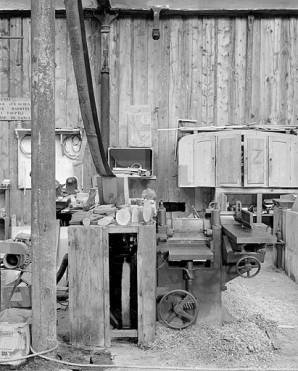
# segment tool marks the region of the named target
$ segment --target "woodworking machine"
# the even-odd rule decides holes
[[[170,328],[179,329],[185,328],[194,323],[206,323],[221,326],[224,314],[221,299],[221,292],[226,289],[226,283],[237,277],[248,278],[255,277],[259,272],[264,261],[266,244],[276,243],[276,237],[266,231],[267,226],[263,224],[253,224],[251,217],[244,212],[242,216],[241,204],[238,204],[239,209],[235,217],[223,217],[216,203],[208,209],[205,218],[178,218],[172,220],[172,228],[170,232],[163,227],[158,227],[158,241],[157,252],[158,256],[157,279],[158,319]]]

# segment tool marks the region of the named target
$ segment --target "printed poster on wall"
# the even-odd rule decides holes
[[[31,120],[31,98],[16,98],[4,97],[0,97],[0,121],[24,121]]]
[[[128,107],[128,147],[151,147],[151,110],[150,106],[146,105],[133,105]]]

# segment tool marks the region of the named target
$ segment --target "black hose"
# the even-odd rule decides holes
[[[68,266],[68,253],[66,253],[63,258],[60,266],[58,271],[56,275],[56,283],[58,284],[61,279],[63,276]]]

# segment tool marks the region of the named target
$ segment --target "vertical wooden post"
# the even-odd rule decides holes
[[[31,99],[32,103],[32,155],[31,164],[32,188],[31,219],[32,241],[32,340],[33,348],[36,352],[53,348],[56,344],[56,235],[55,176],[55,107],[54,103],[55,61],[55,0],[40,0],[31,2],[31,41],[32,49],[31,53],[32,73],[31,79],[32,93]]]
[[[257,223],[262,223],[262,194],[257,194]]]

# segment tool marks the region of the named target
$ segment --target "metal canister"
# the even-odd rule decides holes
[[[159,206],[157,214],[158,225],[162,226],[165,225],[166,225],[166,209],[163,204],[163,202],[161,199]]]

